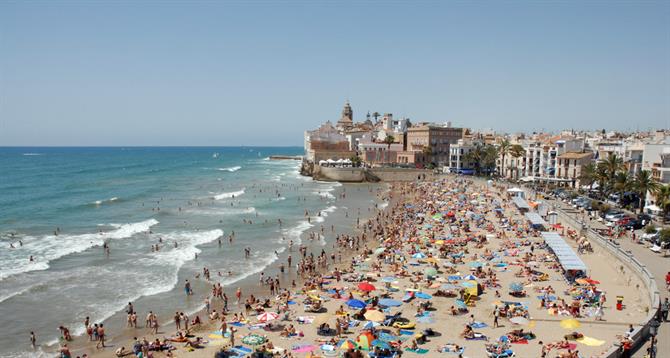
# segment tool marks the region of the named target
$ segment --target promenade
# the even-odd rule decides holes
[[[648,249],[648,243],[634,243],[629,235],[617,240],[617,242],[623,250],[631,252],[633,256],[643,263],[653,275],[657,285],[661,294],[661,303],[666,297],[670,297],[670,292],[666,291],[665,276],[670,269],[670,259]],[[670,322],[662,322],[658,332],[657,357],[670,357],[670,326]],[[559,208],[569,211],[574,211],[571,205],[558,200],[547,199],[547,201]],[[640,358],[644,357],[649,346],[649,341],[640,346],[632,357]],[[589,223],[593,229],[602,229],[607,228],[603,222],[593,220]],[[575,213],[574,218],[581,221],[584,215],[580,213]],[[639,237],[644,233],[643,230],[636,230],[636,236]]]

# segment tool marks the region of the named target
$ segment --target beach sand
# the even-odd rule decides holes
[[[630,324],[637,326],[646,314],[649,303],[641,282],[632,273],[622,274],[617,260],[593,244],[595,252],[580,256],[588,268],[590,277],[601,282],[596,289],[606,293],[607,301],[604,306],[604,322],[597,321],[592,317],[576,318],[582,325],[574,329],[562,329],[560,322],[571,317],[550,315],[545,307],[541,309],[538,288],[551,285],[559,299],[563,297],[569,305],[571,298],[563,293],[571,287],[551,260],[539,260],[547,254],[538,233],[531,230],[521,214],[505,196],[506,185],[487,187],[483,180],[469,179],[465,182],[458,182],[456,177],[450,176],[433,182],[392,184],[389,206],[370,222],[366,242],[360,244],[360,250],[372,250],[385,244],[388,252],[397,248],[398,255],[388,255],[397,260],[402,258],[410,277],[401,277],[377,255],[361,255],[358,251],[342,249],[343,264],[332,265],[321,271],[331,273],[336,266],[342,269],[353,268],[354,272],[342,276],[362,275],[377,289],[364,297],[358,288],[359,281],[342,281],[326,278],[325,290],[335,286],[343,286],[346,292],[341,299],[313,287],[306,288],[323,299],[323,313],[305,313],[303,302],[308,295],[303,292],[299,280],[297,289],[291,289],[290,321],[274,321],[278,327],[292,325],[303,334],[289,338],[280,337],[280,331],[269,331],[253,326],[258,322],[253,314],[249,323],[235,328],[236,345],[252,346],[242,343],[242,338],[249,334],[263,335],[276,347],[281,347],[293,356],[305,356],[311,353],[293,351],[297,346],[300,351],[314,349],[313,355],[324,355],[319,345],[334,337],[317,335],[317,325],[313,323],[298,323],[297,317],[305,316],[334,325],[338,308],[343,304],[347,313],[354,315],[357,311],[344,305],[350,292],[356,299],[364,300],[385,292],[382,277],[394,277],[392,285],[397,291],[388,293],[389,299],[400,300],[406,294],[405,289],[413,287],[432,296],[441,284],[446,284],[448,275],[467,275],[476,271],[468,262],[477,261],[486,263],[485,271],[491,268],[497,277],[500,288],[486,287],[465,314],[453,315],[449,312],[458,297],[433,297],[428,300],[417,298],[389,310],[415,324],[415,328],[400,337],[404,341],[403,350],[409,345],[415,334],[429,328],[439,333],[418,346],[428,351],[423,356],[458,356],[448,353],[440,353],[436,350],[446,344],[456,344],[464,348],[464,357],[486,357],[486,343],[493,343],[511,330],[522,328],[536,335],[526,344],[510,344],[517,357],[540,357],[542,347],[540,343],[560,342],[570,332],[577,331],[590,338],[584,342],[570,341],[583,357],[596,357],[618,341],[617,335],[623,334]],[[199,313],[205,324],[189,333],[207,340],[201,349],[187,350],[182,343],[173,343],[178,348],[171,353],[179,357],[212,357],[223,347],[229,346],[229,340],[216,334],[220,321],[208,322],[205,314]],[[96,350],[93,343],[75,342],[75,355],[86,354],[103,357],[113,357],[115,349],[123,346],[132,350],[132,335],[149,340],[172,336],[175,332],[173,324],[165,324],[156,336],[141,328],[127,332],[110,342],[111,348]],[[508,286],[514,282],[527,283],[528,278],[514,276],[522,268],[516,264],[529,249],[531,243],[534,248],[535,259],[538,263],[534,269],[547,275],[549,279],[524,285],[528,295],[522,298],[512,297],[508,292]],[[463,263],[455,265],[451,274],[444,265],[449,259],[439,257],[439,246],[452,246],[434,241],[443,238],[455,239],[485,237],[489,240],[478,249],[473,240],[467,241],[467,245],[454,250],[463,252]],[[527,307],[529,324],[516,326],[504,317],[499,318],[500,327],[493,328],[493,313],[495,305],[502,306],[501,301],[519,302]],[[488,337],[488,341],[463,339],[460,335],[471,316],[477,321],[485,323],[486,327],[474,329]],[[428,289],[423,272],[432,265],[424,260],[410,258],[415,251],[435,258],[440,272]],[[440,219],[433,219],[429,215],[442,210],[453,210],[457,222],[447,225]],[[245,307],[234,305],[234,288],[225,288],[230,300],[228,322],[234,313],[243,311]],[[497,253],[505,267],[494,267],[492,262],[480,259],[487,249],[492,253]],[[354,341],[363,330],[363,320],[340,338]],[[415,315],[419,306],[427,300],[433,305],[426,318],[418,319]],[[493,209],[496,201],[502,204],[503,215],[511,224],[504,225]],[[619,312],[615,309],[615,296],[624,296],[625,309]],[[267,287],[257,287],[252,293],[258,297],[270,297]],[[387,329],[392,336],[399,333],[393,327],[377,327],[377,331]],[[478,223],[465,213],[480,215],[484,219]],[[213,299],[212,306],[220,312],[222,303]],[[553,349],[548,356],[553,357],[566,350]],[[508,253],[517,249],[517,255],[504,255],[506,244]],[[459,187],[465,190],[454,194],[449,190]],[[576,249],[576,242],[566,238],[567,242]],[[411,276],[422,279],[416,283],[410,281]],[[273,307],[266,311],[278,311],[273,298]],[[152,356],[161,357],[166,353],[154,352]],[[495,297],[495,290],[500,291],[501,297]],[[404,351],[409,356],[420,354]],[[484,279],[480,277],[478,283],[484,284]],[[453,231],[450,226],[460,226]],[[463,230],[467,225],[471,232]]]

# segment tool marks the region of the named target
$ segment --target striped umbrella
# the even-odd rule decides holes
[[[356,345],[353,341],[349,340],[345,340],[339,345],[339,349],[342,350],[356,349]]]
[[[360,349],[369,350],[372,345],[372,341],[374,340],[374,336],[369,332],[365,332],[358,336],[357,341],[356,340],[357,345]]]
[[[265,312],[257,316],[258,321],[263,323],[277,319],[280,316],[276,313],[272,312]]]

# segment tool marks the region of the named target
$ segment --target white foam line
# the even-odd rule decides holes
[[[73,235],[65,235],[37,237],[24,237],[22,246],[14,250],[3,251],[0,255],[0,281],[10,276],[26,272],[45,270],[49,269],[49,262],[65,256],[82,252],[94,247],[102,245],[107,240],[112,240],[129,238],[136,234],[148,231],[153,226],[159,223],[156,219],[150,219],[138,223],[122,224],[109,224],[117,229],[108,232]],[[33,263],[27,259],[31,255],[36,259]]]
[[[244,194],[245,193],[245,189],[241,189],[241,190],[233,192],[225,192],[214,196],[213,198],[216,200],[220,200],[230,198],[235,198],[240,196]]]

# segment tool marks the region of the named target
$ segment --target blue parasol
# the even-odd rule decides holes
[[[387,307],[394,307],[401,306],[402,304],[402,302],[396,300],[390,299],[380,299],[378,303],[379,303],[379,305]]]
[[[362,301],[355,299],[351,299],[346,302],[346,303],[348,306],[353,308],[360,309],[366,307],[366,303]]]

